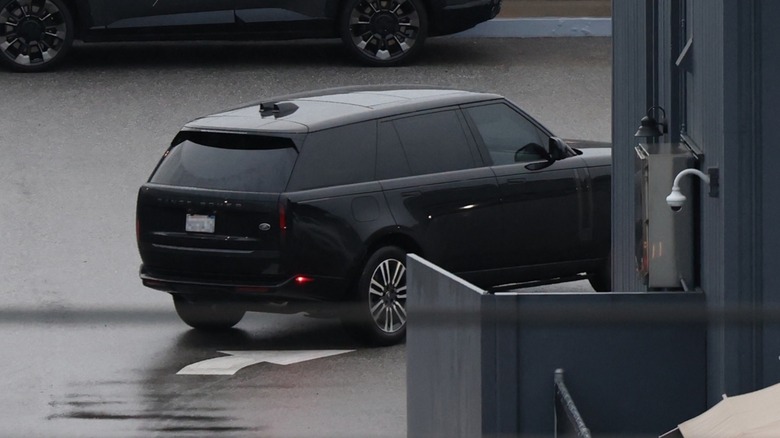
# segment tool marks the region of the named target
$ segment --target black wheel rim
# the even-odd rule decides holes
[[[388,259],[381,262],[373,272],[369,287],[369,310],[376,325],[383,333],[392,334],[397,332],[405,326],[407,318],[405,307],[406,301],[406,270],[403,262],[393,259]]]
[[[366,56],[377,61],[391,61],[402,57],[410,51],[417,42],[421,23],[419,13],[411,0],[360,0],[351,12],[349,20],[349,30],[353,45]]]
[[[54,59],[64,47],[67,35],[69,31],[66,20],[62,12],[55,4],[48,0],[15,0],[6,4],[0,11],[0,52],[16,64],[22,66],[33,66],[47,63]]]

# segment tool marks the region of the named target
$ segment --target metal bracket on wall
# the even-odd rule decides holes
[[[702,163],[704,162],[705,155],[702,149],[688,136],[686,132],[681,132],[680,135],[682,141],[692,153],[697,161],[697,162]]]
[[[689,38],[686,44],[675,62],[675,65],[686,70],[691,70],[691,56],[693,40],[692,38]]]
[[[719,197],[719,168],[707,168],[707,172],[710,179],[709,184],[710,189],[709,194],[710,197]]]

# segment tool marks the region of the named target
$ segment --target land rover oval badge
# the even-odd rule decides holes
[[[267,223],[261,223],[259,226],[259,230],[262,231],[268,231],[271,229],[271,225]]]

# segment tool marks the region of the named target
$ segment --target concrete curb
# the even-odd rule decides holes
[[[549,18],[525,18],[495,19],[482,23],[471,29],[452,35],[456,37],[483,38],[521,38],[544,37],[609,37],[612,33],[612,18],[577,18],[551,17]]]

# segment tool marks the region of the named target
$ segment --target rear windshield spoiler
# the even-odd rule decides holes
[[[173,147],[187,140],[201,145],[218,148],[229,149],[257,150],[262,149],[279,149],[292,148],[298,151],[293,140],[287,137],[248,134],[243,133],[210,132],[208,131],[182,131],[177,134],[172,143]]]

